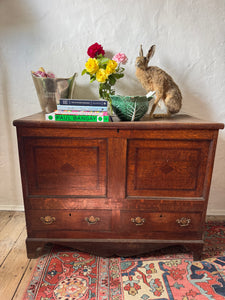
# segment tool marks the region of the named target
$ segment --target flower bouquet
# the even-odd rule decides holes
[[[119,53],[115,55],[111,60],[105,56],[105,52],[100,44],[96,43],[89,47],[87,53],[89,56],[89,58],[85,64],[85,68],[82,72],[82,75],[87,74],[90,76],[90,81],[91,83],[96,80],[99,82],[99,96],[104,99],[108,101],[110,105],[111,110],[111,100],[110,95],[114,95],[115,93],[114,87],[116,83],[116,81],[124,76],[123,72],[125,69],[120,64],[126,64],[127,58],[124,53]]]

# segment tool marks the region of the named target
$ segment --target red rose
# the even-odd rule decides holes
[[[95,57],[101,54],[104,55],[105,53],[105,51],[104,51],[102,46],[100,44],[96,43],[92,45],[88,48],[87,54],[92,58],[96,58]]]

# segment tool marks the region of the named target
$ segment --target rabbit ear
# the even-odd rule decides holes
[[[154,45],[152,46],[151,47],[149,51],[148,50],[147,59],[148,61],[152,58],[155,52],[155,50],[156,46]]]
[[[143,52],[142,45],[140,45],[140,49],[139,54],[140,57],[143,57]]]

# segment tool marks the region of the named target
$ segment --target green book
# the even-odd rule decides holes
[[[73,115],[59,114],[55,114],[55,121],[65,121],[82,122],[109,122],[109,116],[105,116],[91,115]]]

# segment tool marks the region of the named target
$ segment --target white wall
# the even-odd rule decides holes
[[[159,66],[172,75],[182,90],[183,96],[183,111],[202,118],[221,122],[225,122],[225,0],[140,0],[41,0],[37,1],[21,0],[0,0],[0,161],[0,209],[23,209],[15,128],[11,125],[14,119],[38,112],[40,108],[30,73],[31,70],[36,70],[41,66],[48,70],[53,71],[59,77],[69,77],[75,72],[79,72],[75,97],[82,98],[98,97],[97,84],[90,85],[87,76],[80,75],[87,57],[86,51],[89,45],[95,42],[102,44],[105,50],[113,54],[122,51],[126,53],[129,59],[126,69],[126,75],[117,86],[117,91],[126,94],[143,94],[144,91],[135,77],[135,70],[134,63],[139,50],[139,45],[143,44],[145,51],[154,43],[157,47],[152,63]],[[208,214],[225,214],[225,158],[224,154],[225,144],[225,130],[220,132],[210,196]]]

